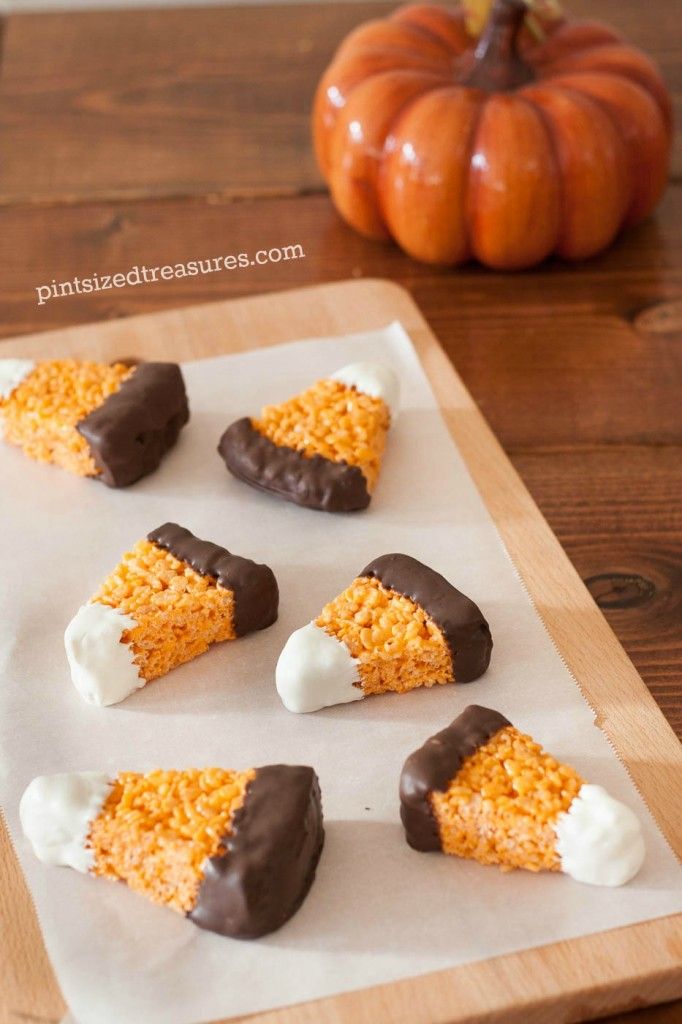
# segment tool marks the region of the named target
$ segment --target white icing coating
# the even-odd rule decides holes
[[[357,663],[344,643],[331,636],[312,622],[297,630],[290,636],[281,653],[276,668],[276,688],[287,710],[297,713],[313,712],[328,706],[363,699],[364,690],[352,684],[361,681]]]
[[[338,380],[350,387],[354,387],[359,391],[371,396],[381,398],[389,408],[394,418],[398,411],[399,401],[399,381],[397,376],[391,368],[383,364],[368,362],[358,362],[345,366],[332,375],[331,379]]]
[[[73,683],[85,701],[98,706],[108,706],[119,702],[146,683],[133,661],[133,652],[129,646],[121,641],[122,633],[137,626],[135,619],[109,606],[96,602],[92,602],[82,606],[66,628],[64,640]]]
[[[618,886],[626,883],[638,873],[645,856],[645,847],[640,824],[636,816],[628,807],[611,797],[601,786],[584,784],[567,811],[559,815],[555,827],[562,870],[578,881],[596,885]]]
[[[4,358],[0,360],[0,398],[7,399],[19,384],[25,379],[35,366],[35,361],[26,359]]]
[[[35,854],[43,862],[52,865],[68,866],[86,874],[94,865],[93,851],[85,845],[92,823],[99,815],[110,791],[111,780],[107,775],[97,772],[77,772],[36,777],[29,785],[22,796],[19,810],[23,832],[31,843]]]

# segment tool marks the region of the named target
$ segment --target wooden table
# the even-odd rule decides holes
[[[682,608],[682,362],[679,349],[682,314],[682,148],[678,139],[670,188],[655,218],[624,237],[610,253],[574,267],[554,261],[531,273],[503,276],[474,267],[454,272],[416,265],[395,248],[364,242],[338,221],[310,154],[308,115],[315,83],[340,38],[354,25],[391,7],[376,2],[328,6],[182,9],[10,16],[4,23],[0,76],[0,337],[227,297],[351,277],[374,276],[394,279],[412,292],[538,503],[670,722],[682,734],[682,645],[679,626]],[[300,243],[305,259],[36,303],[36,286],[74,278],[282,246]],[[608,20],[657,59],[673,91],[679,116],[682,94],[677,0],[642,5],[638,0],[571,0],[571,11]],[[628,1014],[629,1024],[673,1024],[680,1005]]]

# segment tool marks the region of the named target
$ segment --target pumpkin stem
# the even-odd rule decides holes
[[[482,34],[474,53],[475,64],[463,83],[469,86],[491,92],[512,90],[534,79],[533,71],[518,53],[518,38],[528,11],[528,5],[522,0],[495,0]]]

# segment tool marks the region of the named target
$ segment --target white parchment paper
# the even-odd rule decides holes
[[[682,908],[681,877],[675,859],[602,733],[529,602],[445,424],[407,335],[395,324],[381,332],[290,345],[184,365],[193,416],[178,445],[155,475],[119,493],[29,461],[8,446],[0,446],[1,592],[0,617],[0,794],[59,982],[78,1024],[182,1024],[245,1013],[370,985],[672,913]],[[219,765],[240,768],[278,761],[313,764],[321,777],[327,838],[315,884],[300,912],[280,931],[254,943],[214,936],[119,886],[37,862],[20,832],[17,809],[22,790],[35,775],[49,772]],[[643,821],[648,853],[644,869],[629,886],[613,890],[583,886],[562,875],[510,874],[436,854],[417,854],[404,843],[396,794],[404,757],[473,701],[496,708],[558,756],[632,807]],[[71,685],[61,638],[68,620],[134,541],[167,520],[273,567],[281,588],[280,618],[270,630],[218,647],[109,710],[86,706]],[[410,553],[438,570],[480,604],[490,623],[495,643],[491,668],[480,682],[368,699],[309,715],[292,715],[282,707],[273,685],[275,660],[291,630],[307,622],[375,556],[391,551]],[[402,409],[391,435],[380,481],[368,512],[334,516],[298,508],[241,485],[227,473],[215,449],[221,433],[233,419],[288,397],[348,362],[371,357],[391,363],[401,375]]]

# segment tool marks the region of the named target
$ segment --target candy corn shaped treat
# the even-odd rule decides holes
[[[223,547],[195,538],[188,530],[168,522],[135,544],[88,602],[81,607],[65,631],[65,645],[73,682],[83,699],[98,706],[118,703],[138,688],[205,652],[211,644],[237,638],[270,625],[277,619],[278,586],[271,568],[230,553]]]
[[[333,704],[348,702],[388,691],[403,693],[420,686],[473,681],[485,672],[490,660],[492,641],[488,625],[477,605],[453,587],[444,577],[406,554],[388,554],[373,560],[345,590],[328,603],[315,620],[294,632],[287,641],[276,667],[276,687],[285,706],[292,712],[312,712]]]
[[[26,455],[40,462],[55,464],[80,476],[97,478],[112,488],[126,486],[155,470],[168,450],[175,444],[180,430],[189,418],[184,382],[178,365],[173,363],[107,364],[67,359],[37,361],[0,358],[0,420],[5,440],[20,447]]]
[[[29,783],[20,803],[20,817],[23,830],[39,860],[125,883],[134,891],[191,919],[199,927],[231,937],[256,938],[279,928],[298,910],[312,885],[324,838],[320,792],[314,769],[305,766],[272,765],[240,772],[214,767],[198,770],[159,770],[144,774],[121,771],[115,778],[95,771],[41,776]]]
[[[230,473],[249,484],[305,507],[333,512],[363,509],[368,506],[379,472],[391,419],[397,413],[398,379],[390,367],[369,363],[355,363],[347,366],[286,402],[264,408],[259,418],[242,418],[231,425],[222,436],[218,449]]]
[[[641,867],[645,853],[640,824],[630,809],[610,796],[600,785],[587,784],[574,769],[556,760],[529,736],[518,731],[505,717],[495,711],[472,704],[444,730],[435,735],[405,761],[400,782],[401,815],[409,845],[420,851],[437,851],[509,869],[561,871],[582,882],[615,887],[630,881]]]

